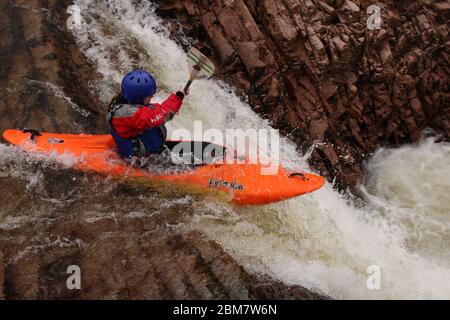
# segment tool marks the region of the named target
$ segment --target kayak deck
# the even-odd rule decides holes
[[[59,155],[69,153],[77,159],[73,166],[76,170],[91,171],[119,178],[125,178],[140,181],[168,182],[168,183],[195,189],[201,192],[222,194],[232,202],[241,205],[259,205],[277,202],[312,192],[322,187],[325,182],[324,178],[317,175],[306,173],[291,173],[280,166],[276,175],[262,175],[261,173],[264,167],[260,164],[236,163],[216,164],[212,162],[193,167],[187,171],[175,172],[164,174],[152,173],[138,167],[131,166],[117,155],[113,139],[110,135],[64,134],[43,133],[32,130],[11,130],[3,132],[4,139],[11,143],[28,152],[36,152]],[[221,146],[213,145],[213,156],[222,156],[224,150]],[[173,148],[181,143],[196,143],[172,141],[167,144]],[[208,144],[198,142],[205,148]]]

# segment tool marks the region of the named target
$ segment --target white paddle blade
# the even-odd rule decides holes
[[[196,48],[191,48],[188,54],[188,62],[190,73],[192,79],[196,79],[205,77],[208,78],[214,75],[215,67],[213,63],[204,55]]]

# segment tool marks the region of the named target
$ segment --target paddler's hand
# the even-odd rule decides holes
[[[183,101],[185,97],[185,94],[183,92],[179,91],[178,91],[175,93],[177,97],[181,99],[181,101]]]
[[[182,94],[184,99],[184,97],[189,95],[189,90],[185,90],[185,84],[181,83],[179,87],[179,89],[177,93],[177,96],[179,96],[179,92],[181,96]]]

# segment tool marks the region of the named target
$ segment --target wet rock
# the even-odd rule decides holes
[[[336,178],[343,187],[360,182],[364,175],[362,165],[368,155],[381,145],[397,146],[419,140],[424,128],[431,128],[448,140],[450,136],[449,83],[449,54],[448,37],[449,1],[385,1],[379,4],[381,11],[381,30],[368,30],[367,23],[369,16],[365,9],[374,2],[349,0],[328,2],[317,0],[306,1],[294,0],[285,2],[270,0],[257,1],[245,0],[221,1],[161,0],[158,12],[164,16],[171,7],[172,18],[184,21],[189,27],[185,32],[214,48],[217,61],[233,60],[228,64],[218,63],[223,76],[250,98],[251,105],[284,133],[290,135],[305,151],[315,140],[330,144],[334,150],[326,153],[317,150],[310,163],[331,179]],[[356,161],[350,166],[345,160],[350,154]],[[330,161],[335,165],[332,169],[327,165]]]
[[[2,90],[0,101],[0,131],[10,128],[21,128],[28,127],[51,131],[99,132],[105,130],[103,122],[98,115],[103,106],[89,92],[88,86],[93,77],[95,68],[89,65],[86,59],[79,51],[74,41],[66,41],[72,37],[66,27],[67,15],[65,11],[71,1],[48,1],[44,5],[38,1],[16,1],[0,0],[0,57],[2,62],[0,66],[0,86]]]

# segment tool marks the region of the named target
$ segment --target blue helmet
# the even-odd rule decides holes
[[[146,97],[155,95],[157,89],[157,85],[155,80],[151,74],[145,71],[136,70],[126,74],[121,84],[121,95],[131,104],[143,104],[144,100]]]

